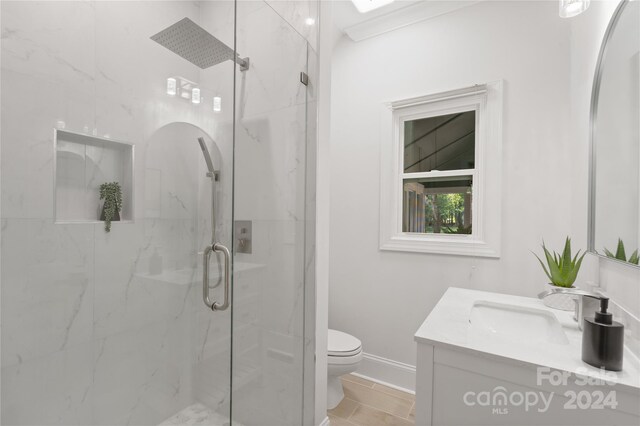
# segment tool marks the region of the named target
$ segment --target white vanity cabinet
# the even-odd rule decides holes
[[[551,310],[535,299],[454,288],[450,288],[415,334],[417,345],[416,422],[418,426],[441,425],[640,425],[640,372],[638,359],[627,349],[623,371],[616,373],[599,370],[581,362],[581,334],[572,318],[573,313]],[[497,312],[477,313],[478,307],[488,307]],[[555,327],[560,327],[565,339],[559,339]]]

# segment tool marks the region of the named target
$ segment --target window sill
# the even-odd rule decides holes
[[[380,250],[385,251],[393,251],[423,253],[428,253],[477,257],[500,258],[499,250],[484,241],[467,236],[431,236],[427,237],[420,235],[410,235],[404,234],[389,238],[384,241],[381,241]]]

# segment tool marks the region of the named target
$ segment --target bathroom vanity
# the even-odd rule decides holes
[[[416,407],[416,425],[432,425],[640,425],[640,360],[625,346],[623,371],[609,372],[592,367],[581,360],[581,333],[572,313],[548,308],[538,299],[456,288],[449,288],[416,333],[417,352]]]

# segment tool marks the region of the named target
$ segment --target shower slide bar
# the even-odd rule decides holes
[[[211,179],[211,244],[206,247],[203,253],[203,300],[206,306],[215,311],[222,311],[227,309],[230,305],[230,265],[231,257],[229,249],[222,244],[216,241],[215,193],[216,183],[219,176],[219,172],[215,170],[212,159],[204,138],[199,137],[198,140],[207,168],[206,176]],[[209,294],[210,287],[209,284],[209,269],[211,254],[213,252],[222,252],[224,259],[224,300],[221,304],[210,299]]]

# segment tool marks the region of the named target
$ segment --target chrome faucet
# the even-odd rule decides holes
[[[588,315],[595,313],[599,308],[599,301],[602,299],[608,299],[607,297],[594,292],[590,292],[572,288],[557,287],[538,294],[538,298],[542,300],[547,297],[556,294],[565,294],[578,296],[574,300],[575,306],[574,319],[578,324],[579,329],[582,330],[583,326],[584,318]]]

